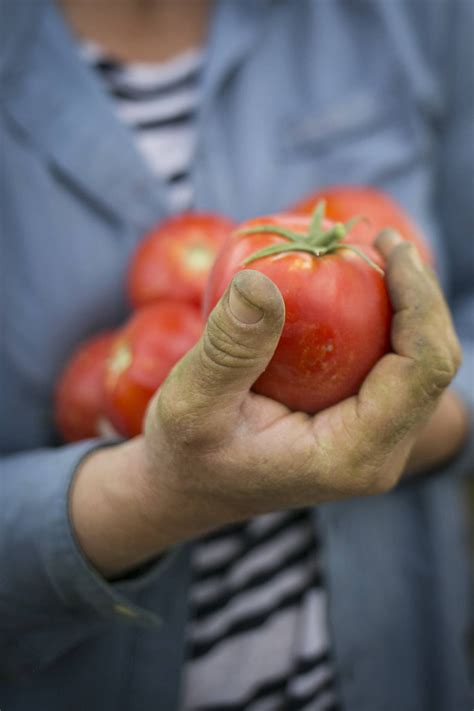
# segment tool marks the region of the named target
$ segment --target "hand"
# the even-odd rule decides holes
[[[445,302],[433,273],[422,264],[414,247],[389,230],[379,237],[377,245],[387,261],[387,281],[394,309],[392,340],[394,352],[385,356],[369,374],[358,395],[312,417],[302,413],[294,413],[278,403],[250,392],[251,386],[267,365],[277,344],[284,319],[283,299],[274,284],[261,274],[251,270],[239,273],[210,317],[203,339],[175,368],[148,409],[145,443],[148,466],[151,510],[155,499],[170,501],[169,527],[185,537],[203,529],[281,508],[315,504],[355,496],[384,493],[399,481],[413,446],[460,364],[460,349]]]
[[[199,344],[178,364],[152,402],[146,418],[146,434],[119,445],[92,452],[79,467],[71,491],[71,518],[79,543],[92,564],[106,576],[115,576],[149,559],[166,548],[225,523],[281,508],[310,505],[349,497],[387,492],[401,477],[410,456],[426,461],[426,432],[433,434],[433,413],[460,364],[460,350],[446,305],[433,273],[421,264],[414,247],[389,231],[381,235],[377,245],[387,260],[387,280],[395,312],[392,333],[393,353],[386,355],[369,374],[358,395],[312,417],[292,412],[280,404],[252,393],[249,389],[269,361],[276,346],[284,320],[284,305],[279,291],[266,277],[252,270],[239,273],[209,319],[205,334]]]

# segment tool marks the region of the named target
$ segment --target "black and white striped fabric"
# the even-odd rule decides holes
[[[123,64],[106,58],[98,47],[90,43],[83,45],[83,53],[86,59],[97,71],[106,89],[115,101],[118,115],[134,132],[138,148],[156,176],[166,187],[171,211],[178,212],[191,208],[192,192],[189,173],[194,149],[195,127],[199,96],[199,79],[203,62],[203,52],[199,50],[189,51],[168,62],[161,64]]]
[[[194,580],[191,595],[191,619],[184,705],[185,711],[261,711],[292,710],[337,711],[335,683],[329,651],[326,613],[326,597],[322,584],[317,545],[310,513],[307,509],[265,515],[207,536],[195,548],[193,559]]]
[[[299,510],[264,515],[245,523],[228,527],[197,542],[194,548],[187,661],[183,682],[183,711],[339,711],[327,626],[327,598],[321,575],[318,544],[310,510]],[[105,58],[95,46],[85,45],[83,54],[97,71],[116,104],[118,114],[133,130],[139,148],[155,173],[166,186],[171,210],[176,212],[191,208],[193,199],[190,172],[193,154],[196,114],[199,100],[198,82],[202,64],[202,52],[189,52],[165,64],[153,65],[123,65]]]

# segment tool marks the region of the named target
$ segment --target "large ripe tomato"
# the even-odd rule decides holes
[[[421,232],[399,204],[387,194],[375,188],[362,186],[339,186],[322,189],[314,192],[290,207],[290,211],[298,214],[311,215],[316,204],[324,199],[326,206],[325,214],[327,218],[336,222],[345,222],[355,215],[360,215],[364,217],[352,228],[350,238],[352,242],[362,244],[371,245],[378,232],[387,227],[391,227],[399,231],[403,238],[414,243],[417,247],[423,260],[427,263],[433,265],[434,259],[430,249]]]
[[[98,335],[83,343],[72,356],[67,363],[57,383],[55,391],[55,422],[58,429],[65,441],[71,442],[95,437],[101,434],[101,423],[104,417],[104,391],[103,384],[106,360],[115,337],[114,332],[110,331]]]
[[[319,245],[333,241],[334,252],[315,256],[316,244],[302,235],[310,230],[311,218],[286,213],[250,220],[231,236],[219,256],[211,273],[204,305],[206,314],[213,308],[235,273],[245,268],[257,270],[268,276],[280,288],[286,307],[286,318],[281,338],[270,364],[254,385],[254,391],[282,402],[291,409],[314,413],[356,393],[371,368],[390,348],[391,308],[383,274],[380,269],[370,265],[358,254],[338,246],[337,233],[332,240],[329,232],[335,225],[329,221],[318,222]],[[276,248],[293,250],[260,257],[244,265],[244,261],[259,250],[271,251]],[[380,264],[381,259],[373,247],[359,246],[364,254]],[[276,232],[282,228],[301,235],[296,243]],[[258,232],[262,225],[274,225],[265,232]],[[242,230],[255,230],[253,234],[242,234]],[[311,229],[316,237],[314,223]]]
[[[149,401],[157,389],[163,382],[174,365],[199,339],[203,326],[202,316],[198,308],[192,305],[178,302],[164,301],[145,305],[138,310],[118,333],[112,347],[105,374],[105,407],[108,418],[117,431],[126,436],[135,436],[141,432],[144,414]]]
[[[189,212],[184,214],[167,219],[150,232],[139,244],[131,263],[128,276],[128,289],[131,303],[136,307],[155,300],[166,299],[173,299],[193,303],[200,306],[209,273],[219,250],[228,234],[235,228],[235,224],[228,219],[215,214]]]

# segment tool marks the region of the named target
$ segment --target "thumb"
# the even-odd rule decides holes
[[[188,408],[200,411],[214,409],[217,405],[238,407],[253,384],[269,363],[279,340],[285,319],[285,311],[283,299],[277,287],[268,277],[254,270],[245,270],[237,273],[223,296],[211,313],[201,340],[180,362],[171,375],[171,385],[177,397],[188,399]]]

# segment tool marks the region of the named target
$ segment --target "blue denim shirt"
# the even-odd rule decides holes
[[[0,708],[4,711],[93,711],[172,711],[179,708],[180,677],[184,656],[190,545],[180,546],[144,574],[116,583],[107,582],[87,563],[74,538],[68,515],[68,490],[77,464],[99,441],[57,447],[52,420],[52,386],[65,359],[81,340],[100,329],[121,323],[128,310],[123,285],[127,261],[142,233],[166,214],[162,187],[148,169],[91,70],[81,62],[73,39],[55,7],[46,0],[1,0],[1,191],[2,339],[0,521]],[[208,46],[192,178],[198,209],[215,209],[238,219],[281,208],[318,186],[339,183],[371,183],[392,193],[417,221],[431,242],[464,346],[465,363],[455,385],[469,403],[473,401],[474,333],[474,56],[473,52],[474,4],[471,0],[222,0],[216,3]],[[469,707],[467,648],[469,593],[463,535],[461,475],[474,465],[472,444],[447,468],[403,484],[387,495],[322,506],[318,512],[330,606],[330,627],[341,698],[347,711],[467,711]]]

